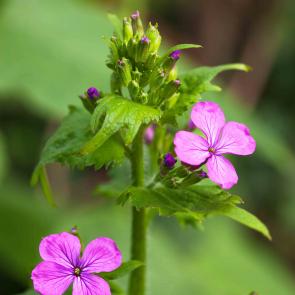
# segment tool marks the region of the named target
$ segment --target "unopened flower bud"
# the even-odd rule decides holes
[[[153,26],[150,22],[149,25],[149,26],[146,32],[146,36],[150,39],[151,42],[150,47],[150,51],[153,53],[157,52],[161,44],[161,36],[157,28],[157,26]]]
[[[146,67],[149,69],[153,69],[157,60],[158,56],[156,53],[151,53],[153,54],[149,54],[149,55],[146,62]]]
[[[101,97],[101,93],[98,89],[94,87],[89,87],[86,92],[78,97],[80,98],[82,102],[84,107],[92,114],[97,104],[97,100]]]
[[[147,37],[145,36],[141,38],[139,43],[138,43],[136,51],[135,60],[137,62],[145,62],[147,58],[149,53],[150,39]]]
[[[174,60],[178,60],[180,58],[181,50],[176,50],[172,52],[169,56]]]
[[[133,30],[131,22],[129,18],[125,17],[123,20],[123,38],[125,43],[127,44],[129,40],[133,37]]]
[[[208,176],[206,172],[202,170],[201,170],[199,171],[198,172],[198,176],[203,179],[204,178],[208,178]]]
[[[164,164],[168,169],[172,169],[177,161],[173,156],[171,153],[167,153],[166,155],[165,153],[164,160]]]
[[[170,55],[166,57],[163,63],[163,68],[167,75],[173,69],[177,61],[180,57],[180,50],[175,50],[177,51],[173,51]]]
[[[141,20],[139,11],[137,11],[133,13],[132,12],[131,17],[133,30],[134,34],[135,34],[140,37],[143,36],[144,32],[143,25]]]
[[[121,80],[120,76],[117,72],[113,72],[111,76],[111,91],[116,94],[120,94],[121,92]]]
[[[117,62],[118,73],[119,73],[122,83],[124,86],[128,86],[129,82],[132,80],[131,73],[132,68],[129,62],[129,60],[123,57],[122,59]]]
[[[92,100],[100,97],[100,91],[96,88],[94,87],[90,87],[89,89],[88,87],[87,94],[89,98],[90,99]]]

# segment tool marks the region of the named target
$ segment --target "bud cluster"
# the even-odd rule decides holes
[[[124,87],[128,89],[129,95],[132,100],[144,104],[160,107],[164,107],[166,102],[172,97],[178,94],[178,90],[180,86],[180,81],[177,77],[177,73],[175,65],[181,54],[179,50],[174,51],[169,55],[161,57],[158,52],[161,42],[161,36],[158,30],[158,26],[150,23],[147,28],[144,28],[139,12],[135,11],[130,17],[125,17],[123,20],[122,34],[114,34],[109,41],[110,54],[106,65],[113,71],[111,79],[111,88],[112,92],[121,95]]]

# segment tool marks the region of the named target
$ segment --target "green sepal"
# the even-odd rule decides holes
[[[123,20],[123,39],[126,44],[127,44],[129,40],[133,37],[133,31],[131,22],[130,18],[125,17]]]
[[[150,49],[151,53],[156,53],[158,50],[161,44],[161,40],[162,38],[157,28],[157,25],[155,26],[150,23],[149,24],[148,28],[146,32],[146,36],[150,39],[151,44],[150,45]]]
[[[130,261],[122,263],[122,265],[117,269],[111,272],[104,272],[97,274],[101,277],[107,280],[114,280],[127,275],[131,272],[140,267],[144,265],[141,261],[134,260],[130,260]]]

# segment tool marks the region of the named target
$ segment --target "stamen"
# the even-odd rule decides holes
[[[216,149],[215,151],[215,148],[211,147],[207,150],[211,153],[215,153]]]
[[[79,277],[81,273],[81,269],[78,267],[77,266],[74,270],[74,275],[77,277]]]

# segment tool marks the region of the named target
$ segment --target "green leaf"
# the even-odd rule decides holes
[[[122,38],[123,37],[122,34],[122,20],[119,19],[117,15],[113,14],[107,14],[108,18],[113,25],[116,33],[118,36],[118,37]]]
[[[255,230],[256,230],[261,233],[270,240],[272,239],[268,229],[267,228],[258,218],[247,211],[241,208],[237,207],[232,207],[231,209],[224,211],[224,215],[229,217]]]
[[[224,71],[231,70],[239,70],[247,72],[251,69],[249,66],[242,64],[236,63],[238,64],[230,64],[222,65],[214,67],[198,67],[185,73],[179,76],[182,82],[180,90],[183,93],[194,95],[200,95],[205,92],[210,91],[220,91],[221,89],[220,87],[211,83],[212,80],[220,73]]]
[[[118,164],[124,159],[124,149],[115,137],[109,138],[108,139],[101,148],[94,150],[93,153],[86,156],[79,153],[80,149],[92,138],[93,134],[90,128],[90,123],[91,115],[83,109],[71,108],[70,114],[63,120],[59,128],[47,142],[42,152],[38,166],[42,166],[56,162],[70,166],[72,168],[77,167],[81,169],[89,166],[93,166],[97,169],[99,169],[104,165]]]
[[[207,185],[197,185],[189,187],[174,189],[163,187],[158,187],[151,189],[140,187],[131,187],[120,196],[119,203],[124,204],[128,201],[137,208],[158,208],[160,215],[180,217],[182,220],[186,219],[191,223],[200,223],[207,217],[213,215],[221,215],[229,217],[261,233],[265,236],[270,239],[270,235],[265,225],[254,216],[248,212],[236,206],[242,202],[240,197],[223,190],[217,186]]]
[[[122,263],[122,264],[119,268],[112,272],[107,272],[99,273],[98,275],[108,280],[114,280],[129,274],[129,273],[142,266],[143,266],[143,263],[140,261],[134,260],[133,260],[126,262]]]
[[[99,169],[103,166],[110,166],[118,164],[123,161],[125,154],[124,148],[115,137],[110,138],[99,148],[87,155],[80,154],[80,150],[92,137],[92,132],[90,129],[90,114],[84,110],[72,107],[70,113],[62,122],[60,126],[57,130],[47,142],[41,154],[39,162],[33,173],[31,183],[35,186],[40,181],[44,194],[51,205],[55,205],[52,197],[52,193],[46,175],[45,166],[48,164],[57,162],[72,168],[84,169],[86,167],[92,166],[96,169]]]
[[[52,207],[56,207],[56,204],[54,200],[50,184],[49,183],[46,171],[44,166],[37,166],[33,173],[31,181],[31,185],[34,186],[35,186],[40,182],[43,193],[46,198],[48,202]]]
[[[133,140],[139,129],[142,125],[146,125],[152,122],[157,122],[160,118],[162,113],[161,110],[153,108],[149,106],[139,104],[119,96],[110,95],[105,97],[99,101],[97,106],[92,116],[91,123],[91,127],[93,131],[99,130],[96,134],[81,150],[82,154],[86,155],[92,152],[101,146],[107,140],[118,131],[121,131],[121,135],[126,145],[130,144]]]

